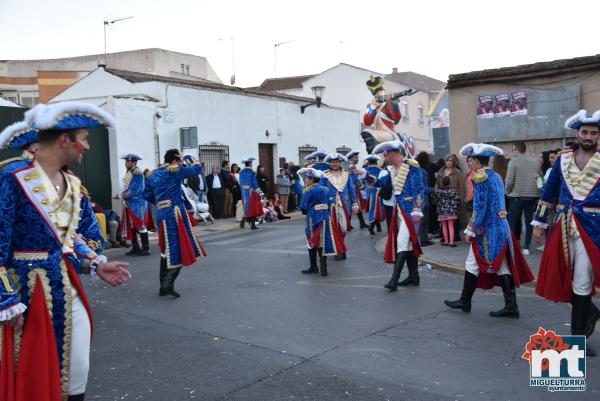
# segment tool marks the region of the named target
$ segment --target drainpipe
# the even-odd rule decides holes
[[[161,163],[161,159],[160,142],[158,128],[158,124],[159,120],[163,117],[159,109],[164,110],[168,108],[168,94],[169,84],[165,84],[164,94],[161,102],[156,105],[155,112],[153,116],[153,129],[154,137],[155,157],[158,165]]]

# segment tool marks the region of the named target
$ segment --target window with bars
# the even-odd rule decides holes
[[[298,148],[299,154],[299,163],[301,166],[303,162],[304,164],[304,158],[310,154],[316,151],[317,151],[317,147],[309,146],[302,146]]]
[[[345,156],[348,153],[353,149],[350,148],[345,146],[341,146],[336,148],[336,152],[340,154]]]
[[[220,170],[222,162],[226,160],[229,161],[229,145],[206,144],[198,146],[199,152],[199,161],[204,164],[206,172],[207,170],[209,173],[212,166],[216,166]]]

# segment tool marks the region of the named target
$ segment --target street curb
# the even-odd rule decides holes
[[[239,227],[239,222],[236,222],[227,226],[220,230],[216,231],[206,231],[199,229],[194,232],[198,238],[208,237],[214,235],[241,230],[243,229]],[[292,212],[287,215],[291,218],[288,220],[294,220],[299,218],[303,216],[301,212]],[[279,222],[268,223],[267,224],[275,224]]]

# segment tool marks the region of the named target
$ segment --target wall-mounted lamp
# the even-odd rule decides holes
[[[315,105],[319,108],[320,108],[321,102],[322,99],[325,91],[325,87],[323,86],[315,86],[311,88],[315,97],[315,102],[312,102],[306,105],[301,105],[301,113],[304,113],[305,109],[310,106]]]
[[[265,132],[265,136],[268,138],[270,134],[269,130],[266,130]]]

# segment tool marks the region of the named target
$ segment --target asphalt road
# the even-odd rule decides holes
[[[529,387],[529,363],[521,358],[526,343],[539,326],[569,334],[570,307],[543,301],[527,286],[518,291],[521,320],[493,319],[487,313],[504,305],[500,291],[475,293],[471,314],[447,309],[442,300],[458,298],[463,277],[439,270],[421,271],[421,286],[388,293],[382,288],[392,271],[374,251],[375,239],[364,230],[354,230],[349,236],[349,260],[342,262],[329,261],[330,277],[306,276],[299,273],[309,263],[303,237],[303,219],[262,226],[257,232],[243,230],[203,238],[209,256],[182,272],[176,284],[181,299],[158,297],[158,250],[154,245],[152,257],[124,258],[122,249],[108,251],[111,258],[130,261],[134,280],[120,289],[109,288],[99,281],[88,283],[96,323],[87,400],[233,400],[256,401],[302,400],[346,400],[367,401],[390,400],[600,400],[600,357],[587,359],[587,390],[583,393],[549,393],[546,389]],[[600,335],[595,334],[591,340],[600,349]]]

